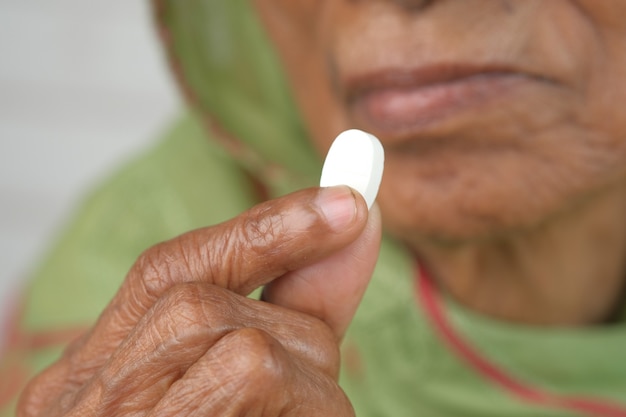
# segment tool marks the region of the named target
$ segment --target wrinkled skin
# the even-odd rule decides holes
[[[380,222],[375,207],[369,215],[364,200],[345,186],[326,190],[309,189],[261,205],[224,224],[191,232],[147,250],[135,263],[119,291],[91,330],[67,349],[61,359],[33,380],[21,396],[18,416],[239,416],[352,416],[352,407],[337,383],[339,365],[338,344],[359,302],[374,267],[380,241]],[[261,301],[245,298],[253,289],[270,282]]]
[[[431,0],[324,0],[320,1],[256,0],[259,9],[284,61],[295,95],[319,151],[323,155],[338,132],[355,127],[377,134],[386,149],[386,170],[378,199],[386,228],[403,239],[435,238],[458,242],[507,233],[539,223],[619,181],[623,183],[626,172],[626,120],[621,103],[626,102],[626,18],[626,3],[619,0]],[[414,83],[388,79],[416,77],[415,84],[434,78],[430,72],[454,72],[457,67],[488,76],[482,84],[467,85],[483,91],[471,95],[460,89],[447,92],[462,96],[456,101],[412,108],[397,97],[395,106],[374,97],[367,112],[367,92],[383,94],[386,88],[412,87]]]
[[[276,44],[316,146],[322,154],[338,131],[357,126],[379,135],[387,150],[387,165],[379,200],[387,229],[414,247],[447,290],[468,306],[500,318],[543,324],[579,324],[602,319],[610,311],[623,280],[626,227],[623,223],[626,158],[626,122],[619,104],[625,102],[626,1],[620,0],[432,0],[256,0],[257,7]],[[30,383],[19,402],[19,417],[143,415],[176,416],[353,416],[351,405],[337,384],[338,345],[371,275],[382,229],[376,208],[368,217],[362,198],[338,190],[331,200],[345,202],[332,227],[320,208],[341,205],[318,202],[318,190],[312,189],[268,202],[224,224],[192,232],[147,250],[132,268],[120,290],[91,330],[67,349],[62,358]],[[438,80],[433,90],[412,95],[410,90],[441,71],[460,81]],[[562,258],[571,264],[566,294],[558,280]],[[511,278],[509,283],[494,278],[477,285],[471,274],[502,276],[501,265]],[[247,299],[243,296],[268,282],[262,302]],[[597,246],[604,270],[584,262]],[[456,248],[474,241],[491,243],[457,252]],[[530,272],[534,280],[525,281],[510,271]],[[463,71],[484,72],[471,81]],[[590,242],[576,250],[567,242]],[[607,279],[595,282],[579,271]],[[579,302],[593,290],[594,302]],[[528,247],[543,249],[543,258]],[[560,258],[551,251],[564,247]],[[519,238],[520,230],[533,231]]]
[[[385,148],[386,167],[378,199],[386,231],[407,243],[440,286],[460,303],[483,314],[510,321],[553,326],[578,326],[607,321],[620,311],[626,290],[626,120],[621,103],[626,101],[626,2],[619,0],[330,0],[315,1],[257,0],[256,4],[286,68],[297,101],[319,152],[323,154],[338,131],[356,127],[378,135]]]

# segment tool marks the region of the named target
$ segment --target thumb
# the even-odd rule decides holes
[[[265,287],[262,300],[284,307],[314,316],[322,320],[331,327],[338,340],[342,339],[352,319],[368,285],[378,258],[381,239],[381,224],[380,213],[377,205],[372,205],[367,224],[359,237],[346,247],[315,263],[289,273],[273,281]]]

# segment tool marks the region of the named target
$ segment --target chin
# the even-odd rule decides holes
[[[609,186],[611,182],[606,170],[599,176],[597,170],[586,170],[555,160],[547,162],[535,155],[520,155],[514,152],[484,154],[468,152],[464,154],[442,156],[432,159],[390,156],[386,164],[385,173],[378,199],[386,229],[391,235],[403,241],[412,242],[427,240],[453,244],[460,244],[475,241],[497,239],[533,230],[580,207],[585,201],[591,200]]]
[[[393,191],[385,192],[381,191],[379,202],[386,230],[394,237],[406,242],[431,241],[449,244],[459,244],[500,238],[538,226],[558,212],[558,205],[546,203],[542,206],[535,204],[530,206],[519,200],[519,196],[509,196],[489,190],[477,190],[474,196],[469,196],[464,192],[444,194],[436,191],[425,190],[420,197],[413,196],[404,198],[396,196]]]

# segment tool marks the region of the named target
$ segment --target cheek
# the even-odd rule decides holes
[[[624,117],[623,105],[626,101],[626,28],[626,2],[619,0],[607,0],[603,1],[580,1],[580,9],[584,13],[589,25],[594,27],[594,50],[590,53],[588,81],[582,93],[586,105],[581,108],[577,115],[577,120],[579,124],[588,134],[590,145],[596,150],[604,150],[622,158],[622,165],[626,170],[626,117]]]
[[[575,3],[580,12],[601,31],[608,29],[623,31],[626,27],[626,3],[622,0],[578,0],[571,3]]]
[[[421,238],[434,238],[451,242],[459,242],[500,235],[535,226],[549,219],[576,208],[581,202],[595,198],[599,192],[615,185],[626,183],[626,151],[623,141],[615,142],[615,136],[586,130],[582,126],[565,124],[547,130],[524,146],[514,149],[503,150],[439,153],[436,158],[422,159],[389,155],[378,200],[387,230],[400,239],[409,241]]]

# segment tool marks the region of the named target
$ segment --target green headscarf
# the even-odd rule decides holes
[[[319,173],[319,161],[311,156],[315,154],[299,117],[274,50],[251,5],[252,1],[232,0],[228,1],[210,0],[171,1],[153,0],[162,37],[166,45],[171,65],[186,96],[207,125],[231,153],[254,175],[270,184],[280,186],[280,181],[289,179],[301,185],[309,185]]]

